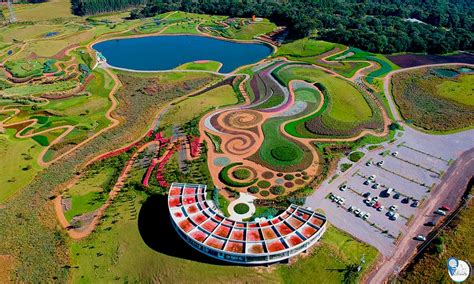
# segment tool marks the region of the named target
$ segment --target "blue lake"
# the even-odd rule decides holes
[[[95,44],[93,48],[102,53],[110,65],[117,67],[143,71],[166,70],[172,69],[182,64],[198,60],[211,60],[221,62],[223,65],[219,72],[224,73],[230,72],[241,66],[257,62],[271,54],[273,50],[269,45],[257,43],[241,43],[202,36],[186,35],[174,35],[170,36],[154,36],[137,38],[119,39],[109,40]]]

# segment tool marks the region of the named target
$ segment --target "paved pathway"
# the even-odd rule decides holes
[[[253,196],[249,194],[245,193],[240,193],[240,197],[229,204],[228,209],[230,216],[229,218],[236,221],[243,221],[243,219],[245,219],[249,218],[255,213],[256,209],[256,208],[253,202],[256,198]],[[234,211],[235,204],[236,205],[241,203],[243,203],[248,205],[249,206],[249,210],[247,213],[243,214],[239,214]]]

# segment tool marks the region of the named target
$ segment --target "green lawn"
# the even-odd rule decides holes
[[[5,134],[0,134],[0,154],[2,162],[0,164],[0,184],[2,185],[0,188],[0,205],[9,197],[28,184],[42,168],[37,163],[37,158],[40,152],[43,148],[38,143],[31,139],[20,139],[14,138],[15,130],[13,129],[8,129]]]
[[[237,103],[237,98],[233,88],[229,85],[223,85],[225,86],[218,87],[198,96],[189,97],[173,105],[161,119],[161,126],[165,127],[175,125],[180,125],[200,115],[204,112],[215,107],[227,105],[231,105]]]
[[[114,172],[114,168],[106,168],[96,173],[92,173],[88,176],[81,178],[79,182],[72,187],[67,191],[66,195],[71,198],[71,209],[65,212],[65,216],[68,221],[71,221],[74,216],[94,211],[100,207],[106,199],[104,195],[102,194],[104,186],[109,182]]]
[[[10,88],[3,90],[4,93],[10,95],[34,95],[46,93],[51,92],[55,92],[68,90],[76,87],[78,83],[74,81],[70,80],[71,81],[61,81],[56,83],[39,85],[23,85]]]
[[[442,97],[456,102],[462,104],[470,106],[474,106],[474,75],[460,75],[458,79],[452,80],[443,80],[440,84],[436,85],[436,94]]]
[[[277,52],[274,56],[284,56],[290,58],[288,59],[293,59],[297,60],[298,58],[307,57],[311,57],[319,55],[329,51],[337,47],[342,46],[337,44],[329,42],[305,38],[304,39],[300,39],[292,42],[286,43],[279,47]]]
[[[192,62],[186,63],[177,67],[176,69],[181,70],[197,70],[212,71],[216,71],[220,68],[221,64],[220,62],[212,61],[205,61],[203,62]]]
[[[281,69],[277,74],[283,82],[287,83],[292,80],[297,79],[304,80],[310,82],[318,82],[323,84],[327,89],[329,93],[331,102],[328,107],[328,111],[323,113],[322,118],[326,125],[336,128],[347,129],[348,125],[357,124],[372,118],[372,111],[369,105],[360,91],[346,80],[339,78],[327,73],[321,69],[317,68],[303,67],[289,67]]]
[[[276,27],[276,25],[268,20],[264,18],[262,22],[257,22],[245,25],[235,31],[232,35],[233,38],[243,40],[249,40],[254,38],[254,37],[259,35],[268,33],[273,31]]]

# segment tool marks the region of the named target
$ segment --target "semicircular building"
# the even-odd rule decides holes
[[[181,237],[194,248],[207,255],[224,261],[242,264],[265,264],[285,260],[304,251],[317,242],[326,230],[326,217],[313,211],[292,204],[281,214],[271,219],[260,222],[238,222],[225,217],[221,214],[212,201],[206,200],[206,185],[196,184],[173,183],[170,188],[168,199],[169,211],[173,226]]]

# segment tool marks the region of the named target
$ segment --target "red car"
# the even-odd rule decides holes
[[[373,208],[377,209],[381,207],[381,204],[378,202],[376,202],[373,206]]]
[[[449,207],[445,205],[441,206],[443,207],[440,207],[441,210],[446,211],[450,211],[451,210],[450,207]]]

